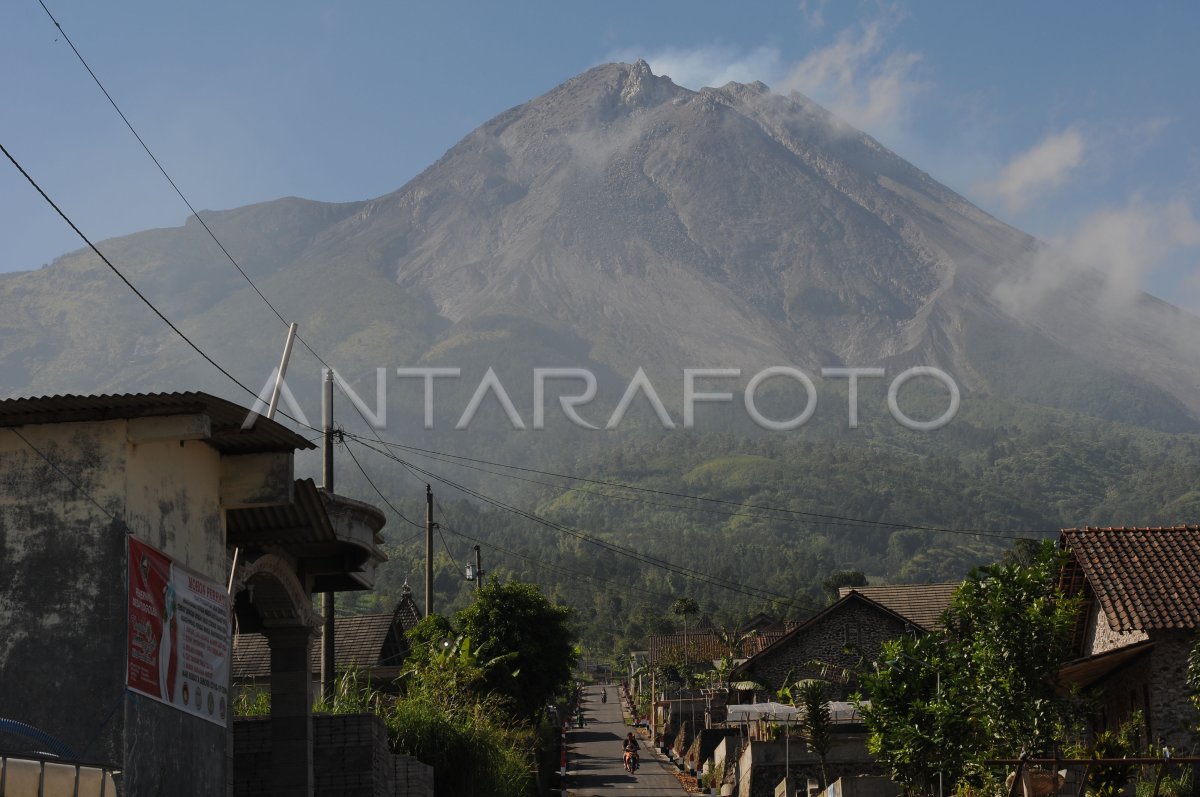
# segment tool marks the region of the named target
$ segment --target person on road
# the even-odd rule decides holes
[[[625,770],[631,773],[635,772],[638,767],[639,761],[638,751],[640,746],[631,731],[623,741],[623,758]]]

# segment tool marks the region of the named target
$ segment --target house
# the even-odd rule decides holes
[[[866,731],[849,699],[856,688],[856,672],[879,657],[884,642],[909,634],[922,634],[940,627],[940,620],[958,584],[932,584],[841,588],[838,600],[785,634],[735,668],[730,678],[757,683],[770,693],[802,679],[827,680],[835,731],[826,767],[831,781],[844,777],[883,774],[866,748]],[[776,787],[786,776],[797,794],[809,789],[820,780],[820,760],[801,742],[768,740],[760,722],[747,727],[748,736],[736,754],[738,793],[750,797],[776,795]],[[730,718],[756,714],[757,706],[729,706]],[[777,722],[778,714],[767,714]]]
[[[942,627],[941,618],[948,607],[955,592],[961,586],[961,582],[844,587],[839,588],[839,598],[843,598],[852,592],[856,592],[902,616],[926,631],[938,630]]]
[[[356,671],[374,688],[383,691],[394,691],[394,683],[401,673],[410,648],[406,634],[421,620],[421,612],[412,597],[411,588],[404,584],[399,602],[391,613],[340,616],[335,618],[335,670],[339,672]],[[270,651],[266,637],[259,633],[234,633],[232,654],[232,682],[237,689],[261,690],[270,686]],[[318,647],[314,645],[310,661],[310,667],[315,689],[320,680],[320,659]]]
[[[867,596],[855,588],[835,602],[786,633],[733,669],[730,679],[754,681],[772,692],[801,679],[829,679],[831,669],[842,675],[849,675],[878,656],[884,642],[912,632],[924,632],[924,627]],[[845,701],[853,691],[854,677],[833,679],[830,700]]]
[[[669,695],[661,691],[665,685],[658,682],[658,669],[665,666],[692,665],[714,672],[730,657],[730,650],[720,635],[706,625],[696,631],[652,636],[647,640],[649,649],[645,661],[651,669],[650,688],[653,701],[650,722],[652,733],[656,738],[661,731],[671,736],[678,732],[683,716],[693,729],[707,727],[713,720],[713,708],[718,709],[716,721],[720,721],[721,710],[728,698],[727,694],[713,689],[703,690],[678,688]],[[753,618],[753,625],[740,628],[737,634],[744,635],[739,655],[730,661],[733,666],[766,649],[795,624],[772,620],[761,615]]]
[[[123,795],[214,795],[230,793],[233,783],[229,685],[229,636],[231,616],[241,629],[265,634],[270,656],[272,709],[259,762],[277,796],[313,793],[312,684],[308,673],[313,638],[323,619],[313,610],[313,592],[368,589],[384,556],[379,546],[384,517],[375,507],[321,490],[311,480],[294,478],[294,453],[314,446],[287,428],[224,399],[198,392],[148,394],[23,398],[0,401],[0,682],[0,717],[37,731],[36,751],[52,740],[61,758],[105,763],[120,776]],[[9,753],[18,742],[5,737]]]
[[[1163,735],[1169,744],[1182,749],[1191,742],[1186,727],[1196,722],[1196,715],[1187,698],[1186,676],[1188,656],[1200,627],[1200,525],[1151,528],[1076,528],[1063,530],[1059,540],[1068,557],[1060,573],[1060,588],[1069,595],[1079,596],[1083,604],[1071,641],[1076,658],[1060,672],[1064,683],[1076,685],[1098,701],[1099,709],[1093,720],[1093,730],[1111,729],[1125,722],[1136,710],[1144,713],[1143,743]]]

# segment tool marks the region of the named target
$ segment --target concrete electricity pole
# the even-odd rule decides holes
[[[323,692],[326,702],[332,701],[335,689],[335,593],[327,590],[324,594],[323,607],[324,620],[322,636],[321,679]],[[323,389],[322,416],[323,420],[323,458],[322,477],[324,490],[331,495],[334,491],[333,422],[333,395],[334,377],[330,369],[326,371]]]
[[[431,486],[427,484],[426,534],[425,587],[425,616],[430,617],[433,611],[433,533],[435,526],[433,518],[433,498]]]

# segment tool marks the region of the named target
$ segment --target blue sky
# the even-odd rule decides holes
[[[760,3],[750,9],[725,2],[569,3],[228,2],[178,3],[44,0],[173,177],[198,208],[227,208],[292,195],[327,201],[366,199],[397,189],[477,125],[598,63],[641,57],[685,86],[761,79],[777,90],[798,90],[822,103],[993,214],[1107,270],[1118,280],[1200,310],[1200,94],[1194,85],[1200,70],[1200,5],[1091,3]],[[183,222],[188,213],[82,68],[36,0],[7,0],[0,15],[0,140],[94,240]],[[35,268],[80,244],[9,164],[0,161],[0,272]]]

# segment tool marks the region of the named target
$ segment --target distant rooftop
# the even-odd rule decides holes
[[[213,432],[206,442],[223,453],[230,454],[268,452],[287,452],[315,447],[312,443],[279,423],[260,416],[249,430],[241,427],[249,412],[247,408],[230,401],[202,392],[163,393],[107,395],[61,395],[0,400],[0,427],[86,422],[193,414],[209,416]]]
[[[960,582],[948,583],[845,587],[839,588],[839,598],[843,598],[852,592],[856,592],[870,599],[927,630],[934,630],[941,627],[940,617],[949,605],[953,595],[960,585]]]

